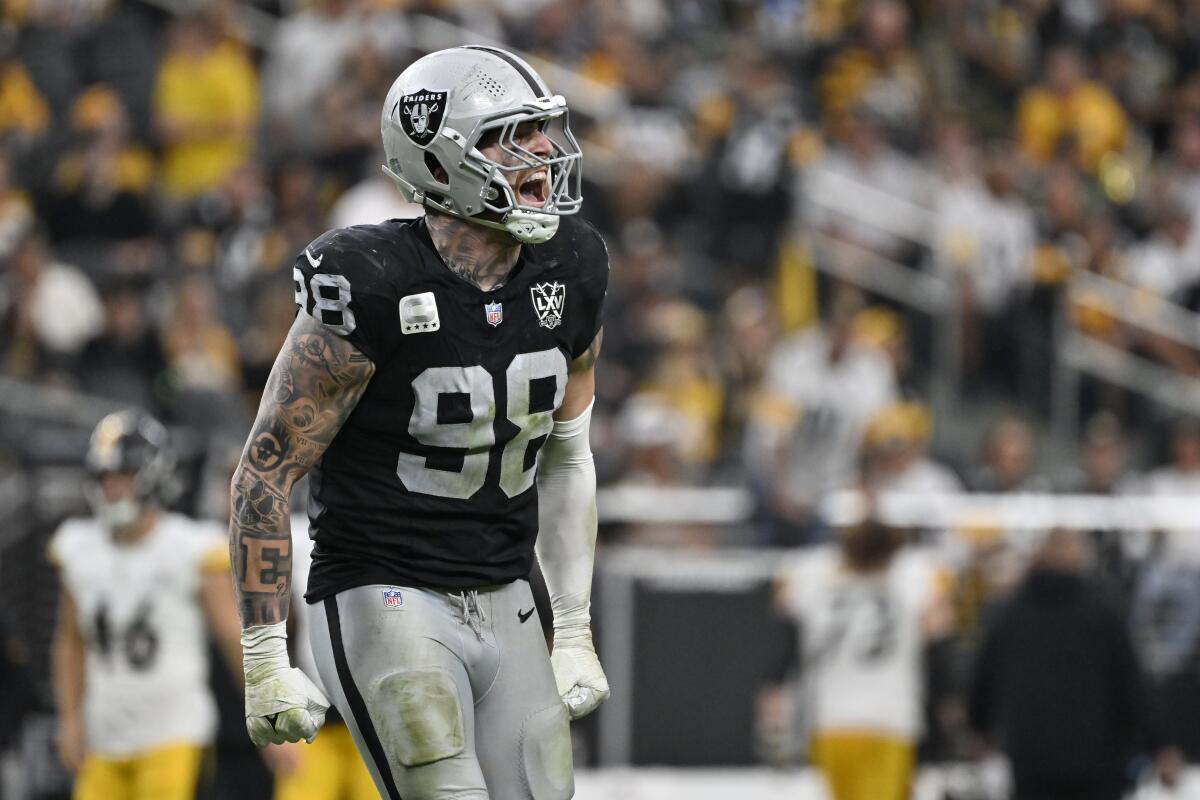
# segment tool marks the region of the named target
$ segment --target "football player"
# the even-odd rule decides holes
[[[608,265],[606,248],[594,228],[570,215],[580,209],[580,150],[568,127],[567,106],[526,62],[498,48],[462,47],[432,53],[411,64],[393,84],[382,111],[385,170],[410,200],[425,205],[425,218],[332,230],[300,253],[293,271],[298,314],[273,369],[232,485],[231,543],[242,619],[248,731],[256,744],[314,738],[328,704],[321,691],[288,661],[285,621],[292,586],[288,499],[297,479],[309,473],[313,561],[306,598],[312,607],[311,643],[320,675],[385,798],[569,798],[574,791],[568,719],[587,715],[610,691],[591,641],[589,606],[596,526],[595,476],[588,436]],[[548,655],[527,579],[536,551],[551,595],[554,649]]]
[[[811,698],[810,761],[824,774],[835,800],[903,800],[911,796],[917,741],[923,726],[924,644],[950,635],[954,621],[948,594],[949,575],[924,550],[902,547],[902,533],[871,520],[839,530],[839,547],[823,547],[806,554],[783,573],[779,596],[784,612],[799,622],[805,693]]]
[[[61,576],[61,597],[53,651],[54,687],[59,716],[58,749],[65,766],[77,773],[74,800],[184,800],[194,798],[203,752],[213,741],[217,723],[217,708],[208,688],[206,620],[228,662],[240,679],[239,631],[225,539],[218,527],[199,523],[160,509],[160,495],[169,480],[173,461],[162,425],[143,413],[129,411],[106,416],[92,434],[85,461],[90,474],[87,494],[96,516],[66,521],[51,539],[49,553]]]

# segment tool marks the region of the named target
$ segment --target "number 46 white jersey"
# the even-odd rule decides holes
[[[142,539],[130,544],[118,544],[107,530],[95,520],[67,520],[50,540],[50,559],[59,567],[64,585],[75,601],[79,625],[87,645],[84,710],[88,750],[111,759],[129,757],[167,743],[210,744],[216,730],[216,706],[207,685],[208,667],[205,621],[198,593],[205,571],[228,569],[227,539],[219,527],[164,513],[155,528]]]
[[[811,705],[813,726],[817,732],[842,731],[879,733],[913,740],[921,733],[923,718],[923,615],[948,584],[947,576],[926,553],[911,548],[899,551],[884,570],[868,574],[847,570],[838,547],[829,546],[804,554],[785,572],[781,598],[786,611],[800,621],[802,632],[801,650]]]

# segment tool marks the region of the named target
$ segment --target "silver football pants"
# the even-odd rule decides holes
[[[332,701],[344,717],[383,799],[399,800],[566,800],[574,795],[569,719],[556,689],[548,652],[528,582],[519,582],[463,592],[375,585],[349,589],[311,607],[310,641],[320,677]]]

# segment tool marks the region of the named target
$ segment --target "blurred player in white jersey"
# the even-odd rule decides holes
[[[903,534],[871,520],[839,531],[839,545],[810,551],[785,570],[780,582],[779,599],[785,613],[797,621],[801,631],[801,657],[810,698],[812,731],[810,761],[825,775],[835,800],[904,800],[910,796],[917,743],[923,727],[924,646],[930,640],[948,635],[954,621],[947,593],[949,579],[928,554],[914,548],[901,549]]]
[[[194,797],[204,751],[212,742],[217,727],[217,710],[208,686],[206,622],[240,678],[240,628],[234,604],[226,537],[220,528],[163,511],[158,503],[173,466],[164,428],[149,416],[131,411],[105,416],[93,433],[87,455],[88,497],[95,511],[93,518],[66,520],[50,541],[49,556],[61,573],[61,598],[54,644],[54,687],[59,715],[58,750],[65,765],[77,773],[74,800],[186,800]]]

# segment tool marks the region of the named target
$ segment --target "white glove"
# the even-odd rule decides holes
[[[595,710],[610,694],[609,686],[593,645],[590,629],[587,625],[580,627],[575,626],[555,631],[554,644],[551,656],[551,664],[560,696],[567,707],[571,720],[580,719]]]
[[[285,621],[270,625],[252,626],[242,632],[243,661],[245,676],[245,709],[247,730],[253,743],[258,746],[305,740],[311,743],[324,721],[329,702],[322,692],[302,671],[291,666],[287,653]]]

